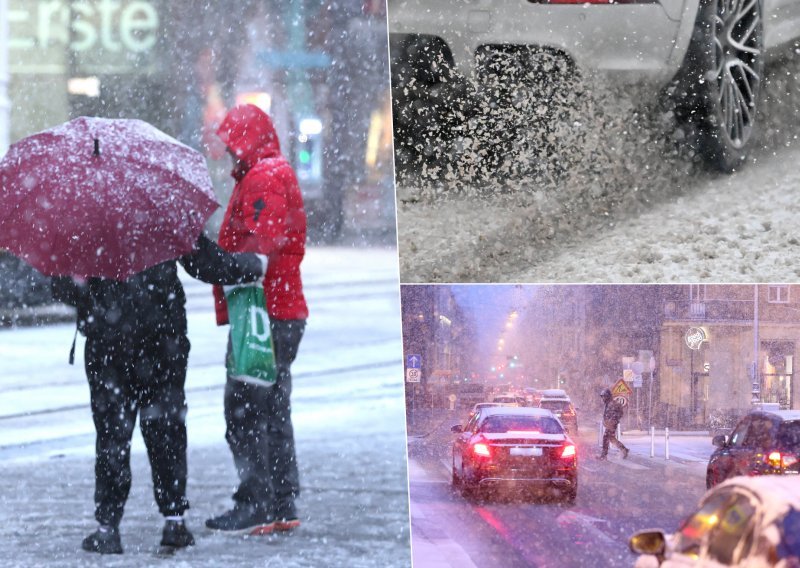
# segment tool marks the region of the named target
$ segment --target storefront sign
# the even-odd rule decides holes
[[[42,65],[43,61],[62,61],[62,70],[65,62],[62,58],[54,57],[56,52],[71,52],[80,59],[87,56],[87,64],[96,68],[101,61],[105,72],[112,72],[131,67],[130,57],[150,51],[156,45],[159,26],[159,16],[153,2],[144,0],[45,0],[31,1],[11,0],[8,13],[10,62],[12,72],[62,72],[52,65],[46,71]]]
[[[700,327],[692,327],[687,330],[685,337],[685,341],[688,347],[693,350],[699,350],[703,342],[707,340],[707,335],[704,329]]]

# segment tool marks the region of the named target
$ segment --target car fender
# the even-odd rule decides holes
[[[674,76],[682,66],[690,45],[696,22],[699,5],[700,0],[684,0],[679,20],[680,24],[667,64]]]

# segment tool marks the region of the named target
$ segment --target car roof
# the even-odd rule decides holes
[[[789,421],[800,420],[800,410],[760,410],[754,410],[749,414],[760,414],[773,415],[779,417],[783,421]]]
[[[543,397],[548,398],[557,398],[568,399],[569,397],[566,392],[562,389],[544,389],[540,391]]]
[[[484,410],[482,410],[483,417],[496,415],[511,416],[517,416],[521,415],[526,416],[534,416],[538,417],[547,416],[553,417],[553,413],[548,410],[539,408],[527,407],[519,407],[502,406],[498,407],[488,407]]]
[[[778,475],[753,476],[739,476],[731,478],[718,485],[713,491],[727,487],[740,487],[749,490],[761,500],[767,517],[767,521],[781,516],[788,506],[800,511],[800,476]],[[705,500],[711,492],[709,491],[704,498]]]

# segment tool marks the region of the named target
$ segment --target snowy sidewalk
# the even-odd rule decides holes
[[[303,524],[294,534],[253,538],[216,534],[204,528],[204,520],[229,508],[237,479],[224,437],[223,398],[226,328],[214,326],[210,286],[186,280],[189,337],[192,344],[187,378],[189,463],[187,522],[198,543],[169,560],[155,557],[163,521],[154,502],[149,468],[139,430],[134,435],[132,450],[133,485],[121,527],[125,555],[103,558],[80,550],[81,539],[93,529],[94,437],[79,339],[75,366],[66,363],[75,324],[0,330],[0,474],[0,542],[4,566],[104,566],[133,567],[159,565],[202,566],[279,566],[283,568],[329,566],[406,568],[411,564],[397,259],[394,249],[330,249],[311,249],[303,270],[311,314],[294,370],[292,405],[302,492],[297,504]]]

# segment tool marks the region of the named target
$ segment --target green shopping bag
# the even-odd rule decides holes
[[[270,322],[265,306],[263,287],[259,285],[248,286],[237,286],[226,290],[226,296],[230,327],[231,350],[226,362],[228,376],[234,379],[263,386],[273,386],[277,377],[273,343],[270,332]]]

